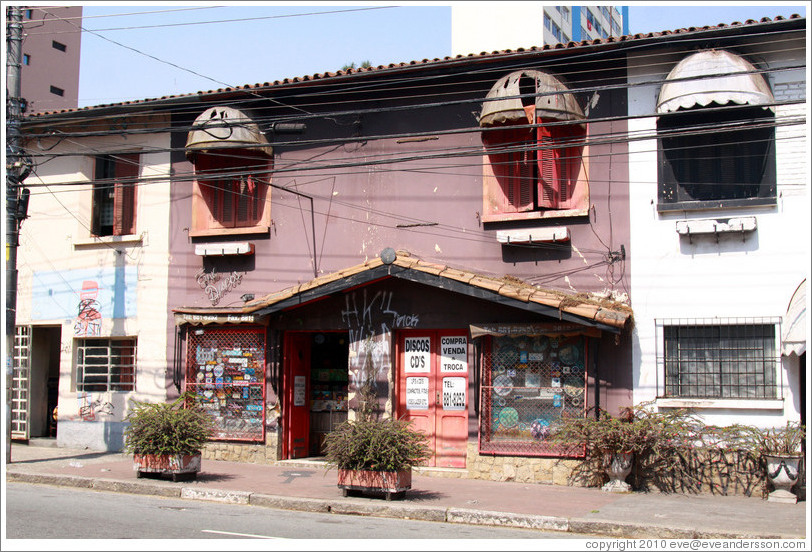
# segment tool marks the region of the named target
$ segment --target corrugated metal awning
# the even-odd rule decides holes
[[[517,96],[533,93],[537,94],[535,101],[535,116],[565,121],[579,121],[585,118],[583,113],[574,96],[562,82],[551,74],[535,70],[524,70],[511,73],[497,81],[486,96],[479,121],[481,127],[508,122],[529,121],[523,102],[528,100]]]
[[[186,145],[187,157],[197,152],[227,147],[242,147],[259,150],[272,157],[273,151],[272,147],[257,125],[250,116],[236,109],[224,105],[207,109],[197,117],[192,126],[192,130],[188,133]]]
[[[804,353],[806,348],[806,280],[803,280],[794,293],[788,306],[786,316],[782,325],[782,354],[786,356],[793,354],[800,355]]]
[[[657,113],[665,113],[701,106],[706,106],[713,102],[722,105],[731,103],[761,106],[773,110],[774,97],[766,80],[751,63],[736,54],[723,50],[706,50],[690,55],[678,63],[670,72],[660,92],[657,104]]]

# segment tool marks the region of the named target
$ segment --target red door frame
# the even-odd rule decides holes
[[[284,399],[282,412],[283,428],[282,457],[286,459],[303,458],[309,456],[310,412],[309,398],[310,394],[310,342],[311,334],[303,332],[286,332],[283,343],[284,353],[283,394]]]
[[[456,467],[465,468],[468,434],[468,409],[470,402],[469,384],[471,369],[468,334],[466,330],[450,329],[446,330],[405,330],[398,333],[396,354],[397,362],[397,417],[412,421],[417,429],[427,434],[433,455],[428,462],[428,466]],[[442,339],[449,338],[465,338],[465,371],[452,371],[451,362],[446,362],[447,371],[442,371]],[[409,362],[416,365],[410,368],[406,364],[406,338],[428,338],[429,342],[415,340],[409,343],[416,351],[410,351]],[[461,402],[454,402],[453,397],[461,395]],[[407,386],[407,378],[418,378],[411,381],[412,385]],[[407,401],[411,401],[414,408],[407,409]],[[428,366],[424,365],[428,353]],[[406,390],[413,392],[410,396]]]

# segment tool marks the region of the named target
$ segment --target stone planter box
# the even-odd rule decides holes
[[[404,498],[406,490],[411,489],[412,474],[411,469],[396,471],[382,471],[348,470],[338,469],[338,487],[342,489],[344,497],[349,496],[352,491],[384,493],[387,500],[391,500],[393,496]]]
[[[144,477],[148,474],[157,475],[170,475],[173,481],[196,479],[197,474],[201,468],[201,453],[191,455],[169,454],[146,454],[142,455],[138,454],[133,454],[133,468],[136,472],[136,476],[140,478]]]

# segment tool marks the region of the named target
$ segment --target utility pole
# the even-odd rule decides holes
[[[6,462],[11,463],[11,424],[14,346],[16,319],[17,279],[17,254],[19,227],[20,223],[26,216],[29,191],[23,187],[22,183],[30,172],[30,158],[24,154],[20,129],[23,105],[21,94],[22,22],[22,7],[12,6],[6,8],[7,40],[7,69],[6,86],[7,90],[6,153],[6,334]]]

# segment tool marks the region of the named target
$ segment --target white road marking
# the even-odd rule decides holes
[[[281,537],[275,537],[263,535],[249,534],[240,533],[223,531],[207,530],[201,530],[201,532],[208,533],[227,535],[245,537],[265,539],[284,539]]]

